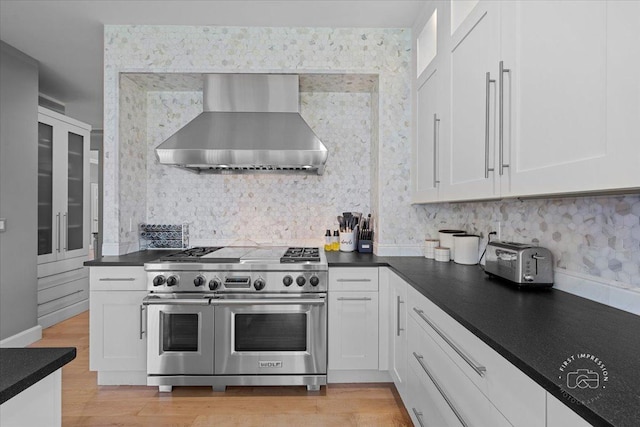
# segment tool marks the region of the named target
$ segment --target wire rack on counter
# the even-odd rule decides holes
[[[189,231],[188,224],[184,223],[182,224],[140,224],[139,228],[140,234],[140,249],[184,249],[189,247]]]

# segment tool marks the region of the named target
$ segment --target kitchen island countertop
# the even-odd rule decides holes
[[[370,254],[326,252],[329,267],[389,267],[413,287],[532,379],[549,393],[594,425],[637,426],[640,415],[640,316],[629,313],[552,288],[534,291],[520,290],[500,280],[489,278],[479,266],[458,265],[452,262],[439,262],[421,257],[382,257]],[[580,403],[588,395],[581,391],[570,391],[577,399],[566,398],[566,391],[558,384],[559,370],[566,358],[583,353],[594,355],[604,362],[608,370],[608,384],[597,399]],[[84,264],[91,266],[142,265],[163,255],[166,251],[146,251],[115,257],[106,257]]]
[[[73,360],[76,356],[76,347],[57,347],[55,348],[0,348],[0,403],[3,403],[30,387]]]

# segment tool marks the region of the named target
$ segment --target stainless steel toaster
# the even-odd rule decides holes
[[[548,249],[527,244],[511,242],[496,241],[488,242],[486,253],[486,257],[485,272],[490,275],[499,277],[524,287],[549,287],[553,285],[553,258],[552,254]]]

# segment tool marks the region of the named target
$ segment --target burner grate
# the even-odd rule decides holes
[[[310,262],[320,262],[320,257],[319,248],[315,247],[293,247],[287,249],[286,253],[281,257],[280,262],[283,263]]]

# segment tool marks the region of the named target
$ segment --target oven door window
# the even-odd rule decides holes
[[[282,352],[307,351],[307,313],[296,313],[248,314],[235,313],[235,322],[234,351],[239,352]]]
[[[199,324],[199,314],[195,313],[162,313],[162,352],[198,352]]]

